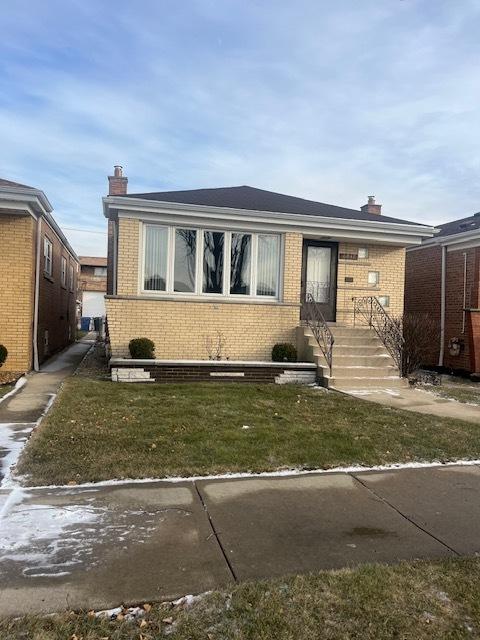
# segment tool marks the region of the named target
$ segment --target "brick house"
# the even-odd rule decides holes
[[[305,347],[304,337],[298,329],[315,306],[332,328],[352,326],[354,313],[353,297],[375,296],[391,315],[403,313],[405,248],[419,244],[435,232],[431,227],[382,215],[380,206],[373,197],[358,210],[320,203],[245,186],[184,191],[127,194],[127,179],[117,166],[109,179],[109,195],[103,199],[104,214],[108,219],[108,276],[106,304],[112,359],[127,358],[129,340],[144,335],[155,341],[158,362],[204,361],[212,358],[212,347],[221,335],[221,358],[233,361],[271,361],[272,347],[278,342],[296,343],[301,357],[314,361],[319,352]],[[381,354],[372,343],[372,375],[390,372],[390,362],[379,360]],[[341,340],[347,343],[351,335]]]
[[[428,314],[434,321],[437,331],[424,365],[436,366],[459,372],[480,373],[480,285],[479,281],[480,267],[480,213],[469,217],[439,225],[440,233],[434,238],[424,240],[421,246],[409,248],[407,252],[405,311],[414,314]]]
[[[2,370],[24,372],[38,367],[49,355],[63,348],[75,339],[78,258],[51,214],[52,208],[43,191],[11,181],[0,179],[0,237],[2,241],[2,250],[0,254],[0,271],[2,282],[0,290],[0,343],[6,346],[9,354]]]
[[[101,317],[105,317],[105,296],[107,288],[107,257],[79,256],[80,267],[79,280],[79,294],[81,306],[81,316],[89,318]]]

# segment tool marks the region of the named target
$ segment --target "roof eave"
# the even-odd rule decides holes
[[[370,220],[366,221],[353,218],[342,218],[280,212],[273,212],[187,204],[131,198],[124,198],[120,196],[105,196],[103,200],[103,211],[106,218],[111,217],[110,210],[117,212],[121,210],[139,213],[143,212],[160,213],[167,211],[180,211],[190,214],[202,215],[206,218],[209,214],[233,216],[239,218],[245,217],[265,218],[269,221],[289,222],[295,224],[308,223],[312,226],[321,226],[326,224],[335,225],[341,227],[357,225],[363,229],[370,229],[390,231],[397,231],[404,234],[426,238],[434,236],[439,230],[431,226],[402,223],[398,223]]]

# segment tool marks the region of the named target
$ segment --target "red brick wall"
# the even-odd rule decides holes
[[[478,321],[469,311],[465,312],[465,325],[464,321],[464,302],[466,308],[479,308],[479,287],[480,247],[446,252],[445,315],[444,366],[451,369],[473,372],[480,363],[480,333],[477,337],[477,324],[480,331],[480,317]],[[428,313],[434,320],[440,332],[441,296],[441,263],[442,247],[435,246],[407,252],[405,298],[405,312],[410,313]],[[435,339],[425,365],[437,365],[439,354],[439,340]],[[456,356],[449,353],[449,341],[453,338],[459,338],[462,344],[461,353]],[[466,255],[466,293],[464,301],[464,289],[465,257]],[[477,358],[478,364],[474,363]]]
[[[463,327],[465,256],[466,258],[466,307],[477,307],[478,297],[478,280],[475,276],[478,267],[477,256],[479,249],[474,248],[446,252],[446,295],[445,318],[445,344],[444,365],[449,368],[471,371],[471,328],[468,312],[465,318],[465,327]],[[456,356],[450,355],[448,346],[450,339],[455,337],[462,339],[462,347],[460,355]]]
[[[439,337],[440,331],[441,299],[441,247],[433,246],[407,251],[406,258],[405,285],[405,312],[415,314],[428,314],[434,321]],[[439,352],[439,338],[432,340],[431,348],[424,364],[434,366],[438,364]]]
[[[51,354],[63,348],[75,340],[76,322],[76,310],[77,274],[78,264],[46,221],[42,220],[41,234],[39,296],[38,343],[39,362],[41,362]],[[47,276],[44,272],[43,242],[45,235],[53,243],[53,250],[52,277]],[[61,255],[67,259],[67,277],[66,286],[61,285]],[[71,264],[73,266],[74,276],[73,287],[70,287],[69,274]],[[48,348],[45,344],[45,334],[48,330]]]

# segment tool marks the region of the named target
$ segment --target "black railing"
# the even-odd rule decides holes
[[[400,327],[387,313],[377,297],[373,296],[352,298],[354,305],[354,327],[359,317],[366,321],[369,327],[373,328],[392,357],[402,377],[404,374],[403,360],[404,338]]]
[[[308,327],[310,328],[325,358],[329,368],[330,376],[332,375],[333,347],[334,343],[334,337],[311,293],[307,293],[306,298],[306,303],[304,306],[304,318]]]

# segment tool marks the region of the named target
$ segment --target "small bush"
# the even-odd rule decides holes
[[[0,367],[3,365],[6,360],[8,354],[8,350],[7,349],[4,345],[0,344]]]
[[[272,361],[281,362],[287,361],[290,362],[295,362],[297,359],[297,353],[296,349],[293,344],[289,343],[278,343],[273,346],[272,352]]]
[[[153,341],[147,338],[143,337],[144,338],[136,338],[131,340],[129,344],[129,349],[131,357],[135,359],[154,359],[154,354],[155,346]]]

